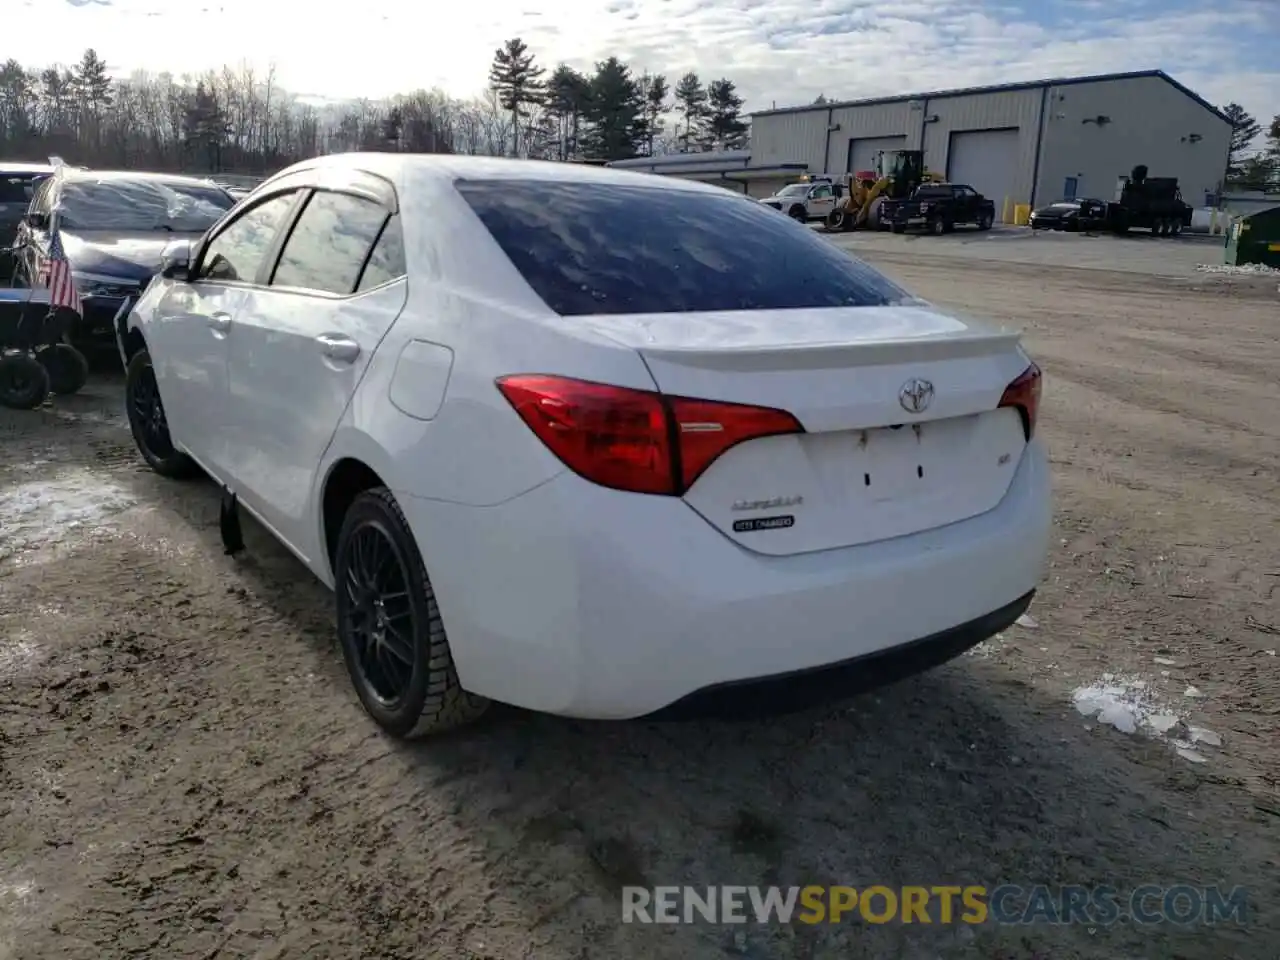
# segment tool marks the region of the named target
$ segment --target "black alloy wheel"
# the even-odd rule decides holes
[[[135,443],[143,457],[157,474],[175,479],[196,476],[200,471],[191,459],[176,449],[171,438],[158,385],[149,352],[143,348],[130,359],[126,372],[126,413]]]
[[[369,522],[357,528],[351,535],[347,546],[341,588],[345,593],[343,629],[350,642],[360,680],[379,704],[393,709],[405,699],[411,685],[416,658],[414,638],[421,627],[409,598],[405,564],[388,530],[381,523]]]
[[[340,640],[349,675],[367,712],[388,734],[403,739],[437,733],[475,720],[488,709],[489,700],[466,692],[460,684],[431,583],[410,528],[391,492],[377,487],[358,495],[344,517],[333,566]]]

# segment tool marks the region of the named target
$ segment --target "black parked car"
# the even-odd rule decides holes
[[[40,180],[52,174],[55,170],[51,165],[0,161],[0,285],[8,283],[12,275],[14,264],[10,254],[10,247],[16,238],[19,226],[29,207],[34,191]]]
[[[69,332],[70,341],[81,346],[114,345],[113,319],[126,299],[136,298],[158,270],[165,245],[176,238],[198,238],[237,202],[225,189],[209,181],[175,175],[64,169],[63,174],[40,182],[17,234],[15,285],[37,286],[40,264],[47,251],[52,229],[57,229],[85,313]]]
[[[1035,210],[1030,217],[1030,226],[1034,229],[1045,229],[1069,231],[1087,231],[1101,228],[1106,224],[1107,206],[1105,202],[1093,199],[1079,199],[1056,202]]]

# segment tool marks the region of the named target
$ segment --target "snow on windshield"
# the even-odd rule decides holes
[[[96,180],[73,180],[65,183],[56,206],[62,227],[73,230],[202,232],[210,227],[235,201],[217,186],[158,180],[103,178]]]

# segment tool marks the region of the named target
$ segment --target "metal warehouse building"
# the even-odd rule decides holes
[[[754,196],[765,196],[801,173],[838,175],[871,168],[874,155],[880,150],[923,149],[927,168],[970,186],[994,200],[999,212],[1017,203],[1041,204],[1071,197],[1113,198],[1118,177],[1127,176],[1136,164],[1147,164],[1151,176],[1179,178],[1184,200],[1197,207],[1220,188],[1227,164],[1232,125],[1219,110],[1160,70],[1155,70],[952,90],[770,110],[753,114],[750,152],[641,158],[612,165],[718,183]]]

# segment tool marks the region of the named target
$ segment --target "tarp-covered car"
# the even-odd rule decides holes
[[[198,238],[237,203],[227,191],[211,181],[175,175],[63,168],[40,183],[18,231],[14,282],[22,286],[40,286],[39,269],[47,254],[55,231],[71,268],[83,315],[69,335],[74,342],[114,344],[113,320],[125,301],[138,296],[159,269],[163,251],[169,242],[182,237]]]

